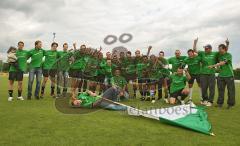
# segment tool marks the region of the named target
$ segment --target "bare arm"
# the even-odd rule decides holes
[[[228,51],[230,42],[229,43],[228,37],[226,41],[225,40],[226,46],[226,51]]]
[[[97,94],[89,90],[87,90],[86,93],[87,93],[91,96],[95,96],[93,97],[97,96]]]
[[[222,61],[214,65],[208,66],[208,68],[213,68],[221,66],[227,63],[226,61]]]
[[[188,81],[189,79],[190,81],[191,77],[187,69],[184,70]]]
[[[76,46],[76,42],[73,43],[74,51],[77,49]]]
[[[148,49],[147,55],[148,57],[152,48],[152,46],[149,46]]]
[[[197,48],[198,38],[194,39],[193,45],[193,49],[196,54],[197,52]]]

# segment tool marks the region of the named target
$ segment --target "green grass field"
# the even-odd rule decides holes
[[[42,100],[18,101],[16,99],[12,102],[7,101],[8,96],[7,91],[7,77],[0,77],[0,134],[0,146],[9,145],[83,145],[117,145],[121,146],[132,145],[185,145],[193,146],[197,145],[201,146],[212,145],[224,145],[228,146],[236,145],[236,146],[240,145],[240,121],[240,106],[238,104],[233,108],[229,110],[226,109],[226,102],[222,109],[215,107],[206,108],[212,126],[212,130],[215,134],[215,137],[206,135],[189,130],[161,123],[155,120],[147,119],[140,117],[135,117],[127,115],[126,113],[113,111],[101,110],[87,114],[64,114],[58,111],[55,107],[55,100],[48,96]],[[150,102],[129,101],[125,104],[143,107],[153,106]],[[199,104],[198,91],[195,87],[194,91],[195,103]],[[236,102],[238,103],[239,99],[240,84],[236,84],[237,91],[236,94]],[[154,104],[154,106],[159,107],[169,106],[160,101]],[[23,96],[26,97],[27,83],[25,79]],[[14,93],[14,97],[16,97],[16,90]],[[73,109],[77,111],[81,109]],[[48,91],[46,95],[50,94]]]

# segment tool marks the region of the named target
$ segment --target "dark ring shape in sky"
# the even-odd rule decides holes
[[[110,45],[116,42],[117,41],[117,37],[114,35],[107,35],[104,39],[104,43],[108,45]],[[109,41],[109,39],[110,39],[110,40]],[[111,39],[112,39],[112,40],[111,41]]]
[[[119,41],[122,43],[126,43],[132,40],[133,36],[129,33],[124,33],[119,37]],[[127,37],[125,40],[124,37]]]

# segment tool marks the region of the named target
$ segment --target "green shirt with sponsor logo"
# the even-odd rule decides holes
[[[48,69],[46,70],[53,69],[57,69],[57,55],[58,55],[56,50],[46,50],[48,51],[44,51],[45,60],[43,64],[43,69]]]
[[[113,72],[117,66],[114,64],[110,65],[106,64],[103,69],[104,69],[104,73],[106,77],[111,78],[113,76]]]
[[[114,85],[118,86],[119,87],[124,88],[125,85],[127,85],[127,82],[125,78],[121,76],[115,76],[111,78],[111,84]]]
[[[188,65],[188,69],[190,74],[195,75],[196,75],[200,74],[201,62],[201,57],[199,56],[195,56],[191,58],[189,57],[187,57],[184,61],[185,64]]]
[[[212,65],[216,64],[217,60],[218,52],[213,52],[207,53],[203,51],[199,51],[198,54],[201,58],[201,74],[207,74],[205,75],[215,74],[215,69],[210,69],[209,66]]]
[[[172,70],[171,68],[172,73],[177,72],[177,69],[183,65],[184,65],[184,61],[186,57],[187,56],[181,56],[179,57],[172,57],[168,59],[168,63],[172,65]]]
[[[175,73],[171,75],[170,74],[170,79],[171,83],[170,88],[170,93],[173,93],[185,88],[187,79],[186,76],[182,75],[179,75]]]
[[[31,59],[31,61],[29,65],[30,65],[30,69],[33,68],[38,68],[42,67],[42,60],[44,56],[44,52],[46,52],[42,49],[39,49],[35,48],[33,49],[28,52],[28,55]]]
[[[72,58],[74,58],[74,61],[71,63],[70,68],[71,69],[77,70],[81,70],[81,71],[85,69],[86,66],[85,55],[83,54],[78,50],[76,51],[74,51],[72,55]]]
[[[92,108],[93,103],[95,103],[99,98],[100,100],[101,96],[90,96],[88,93],[84,92],[80,94],[77,98],[77,99],[82,101],[80,105],[83,107],[90,108]]]
[[[68,71],[69,67],[70,67],[69,58],[71,57],[71,53],[66,51],[58,51],[57,55],[58,59],[57,60],[58,70],[63,71]]]
[[[232,55],[229,53],[227,52],[223,54],[219,54],[218,57],[218,61],[220,62],[222,61],[226,62],[224,65],[220,66],[219,75],[219,77],[232,77],[234,76],[232,64]]]
[[[123,74],[126,75],[131,75],[136,73],[136,67],[134,63],[134,58],[130,57],[125,57],[122,64],[123,64],[124,69],[122,70],[124,70]]]
[[[16,53],[17,60],[19,68],[20,71],[25,72],[27,68],[28,53],[28,51],[24,50],[17,50]],[[10,68],[9,72],[12,72],[17,71],[15,67],[11,65]]]
[[[93,57],[91,57],[85,56],[87,60],[85,60],[86,64],[84,71],[85,74],[94,77],[92,76],[97,76],[98,74],[98,64],[99,64],[97,59]]]
[[[105,65],[106,67],[106,59],[104,58],[100,60],[98,60],[99,65],[98,63],[99,67],[98,72],[99,75],[105,75],[104,72],[105,74],[104,69]]]
[[[150,63],[148,62],[138,62],[136,65],[136,69],[138,78],[142,78],[147,76],[148,71],[147,70],[150,65]]]

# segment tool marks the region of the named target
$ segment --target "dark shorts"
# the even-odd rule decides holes
[[[69,77],[76,78],[82,78],[83,73],[82,72],[82,71],[75,69],[70,69],[69,72]]]
[[[186,95],[182,94],[183,89],[180,90],[173,93],[170,93],[170,97],[177,98],[179,96],[183,98],[185,98],[189,95]]]
[[[137,77],[136,78],[136,74],[127,74],[126,73],[125,78],[128,83],[131,79],[131,81],[136,81]]]
[[[23,81],[23,76],[24,72],[20,71],[15,71],[17,72],[12,71],[14,72],[9,72],[9,78],[8,79],[12,81]]]
[[[50,77],[48,76],[52,77],[55,77],[57,73],[57,69],[43,69],[43,76],[46,77]]]
[[[95,78],[97,78],[97,82],[104,84],[105,76],[106,75],[99,75]]]
[[[149,79],[149,83],[152,84],[157,84],[159,81],[160,80],[154,79]]]
[[[197,83],[200,84],[200,75],[191,75],[190,74],[191,78],[188,82],[188,84],[193,84],[195,79],[196,79]]]
[[[148,78],[138,78],[138,83],[150,83],[152,81]]]
[[[97,76],[92,76],[88,74],[90,73],[83,73],[83,75],[82,76],[84,80],[88,81],[92,81],[96,82],[97,80]]]

